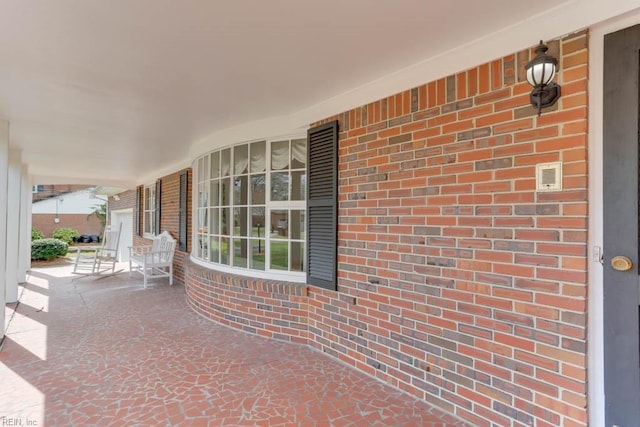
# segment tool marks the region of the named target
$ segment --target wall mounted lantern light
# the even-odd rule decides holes
[[[543,108],[551,106],[557,101],[560,96],[560,86],[552,81],[557,70],[558,60],[554,57],[546,54],[548,47],[541,41],[535,51],[536,57],[525,65],[526,77],[529,84],[534,88],[530,95],[531,104],[537,108],[539,117]]]

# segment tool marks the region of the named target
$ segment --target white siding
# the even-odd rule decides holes
[[[94,195],[91,189],[87,189],[69,193],[33,203],[33,214],[88,214],[92,213],[96,206],[106,202],[106,196]]]

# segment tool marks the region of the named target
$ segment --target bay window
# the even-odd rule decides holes
[[[196,243],[193,254],[196,259],[222,267],[260,272],[285,274],[290,277],[303,279],[305,268],[305,231],[307,156],[307,138],[302,138],[266,140],[236,145],[211,152],[196,160],[196,182],[194,186]]]

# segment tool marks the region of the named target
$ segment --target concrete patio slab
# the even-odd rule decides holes
[[[227,328],[200,317],[186,306],[183,286],[169,286],[167,279],[153,281],[145,291],[140,275],[129,279],[127,272],[103,278],[73,276],[69,266],[32,269],[17,306],[8,306],[9,328],[0,355],[0,425],[75,426],[348,426],[467,426],[456,418],[359,372],[311,348],[262,338]]]

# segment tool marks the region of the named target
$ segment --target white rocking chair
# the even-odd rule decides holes
[[[115,269],[118,257],[118,252],[122,223],[120,223],[117,229],[106,228],[104,234],[101,247],[78,247],[73,273],[83,275],[102,275],[106,273],[109,275],[115,274]]]

